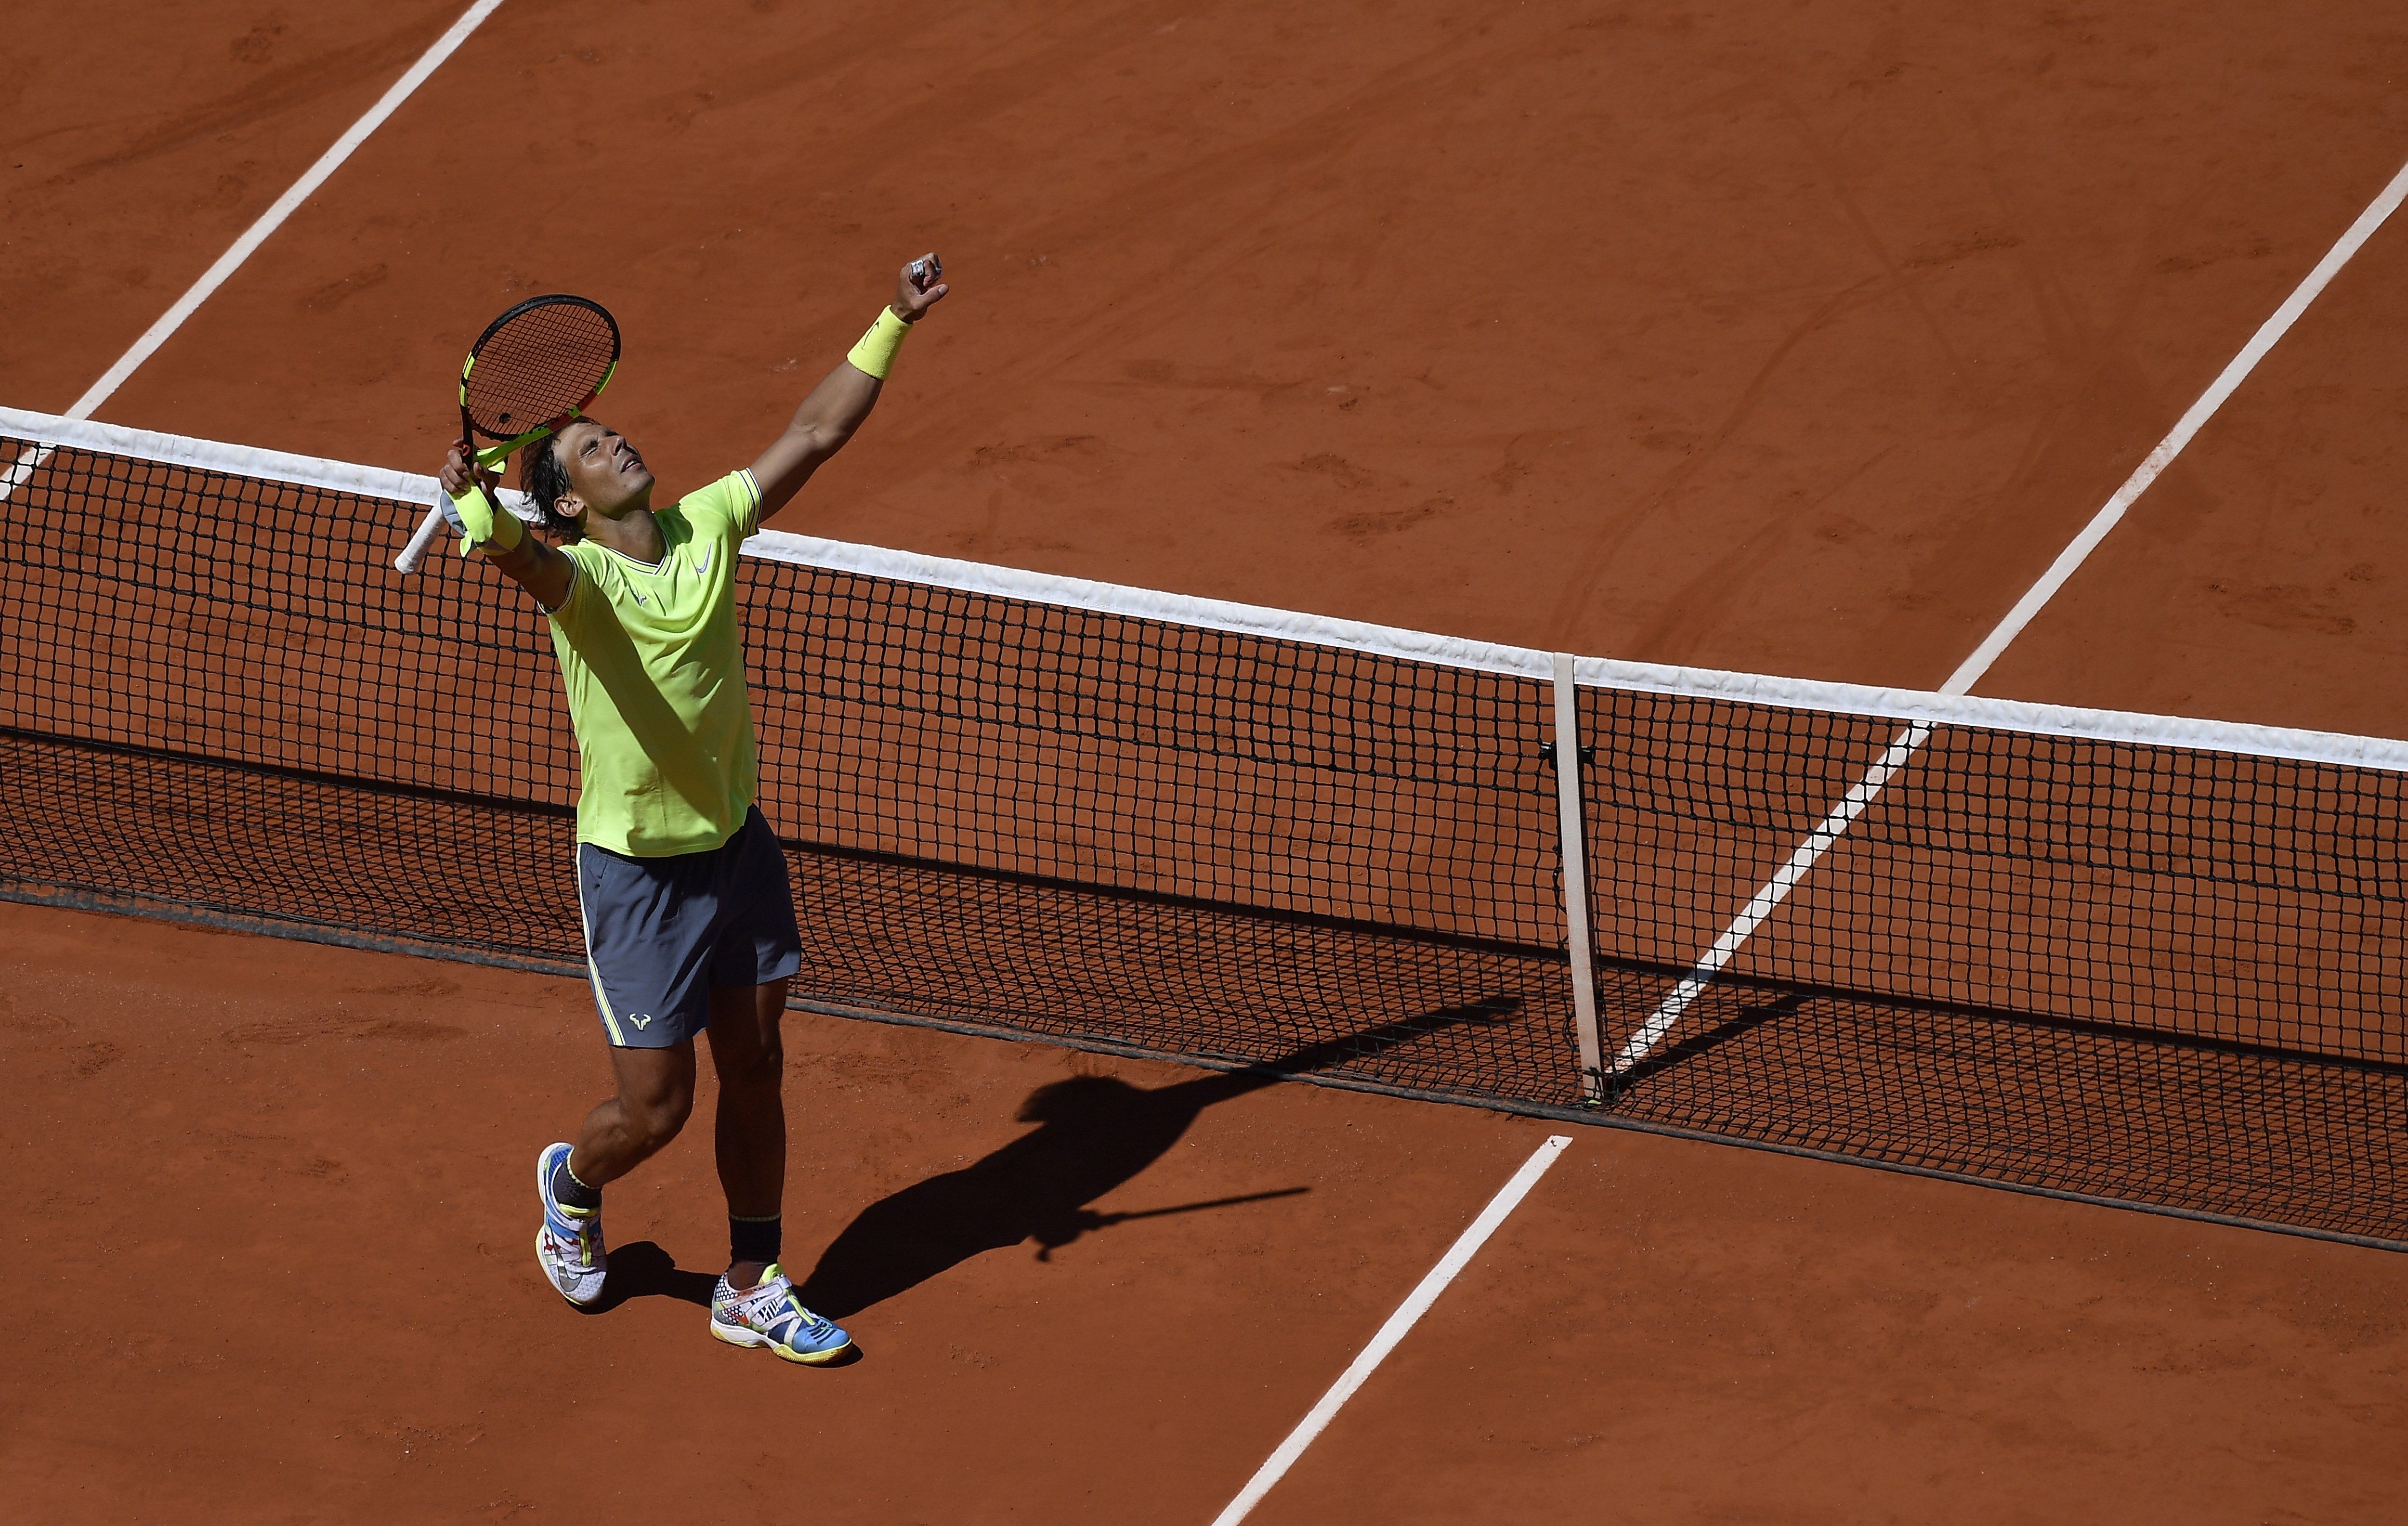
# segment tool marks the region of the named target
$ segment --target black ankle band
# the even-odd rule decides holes
[[[579,1179],[569,1168],[567,1156],[564,1156],[552,1175],[551,1189],[553,1198],[564,1206],[591,1211],[598,1209],[602,1203],[601,1189],[589,1186]]]
[[[779,1260],[781,1248],[781,1216],[754,1217],[749,1218],[730,1215],[731,1263],[751,1262],[770,1262]]]

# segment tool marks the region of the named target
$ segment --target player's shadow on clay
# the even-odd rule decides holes
[[[597,1315],[611,1312],[634,1297],[669,1297],[706,1308],[710,1305],[717,1279],[715,1275],[679,1268],[667,1251],[650,1240],[608,1248],[608,1274],[601,1296],[593,1304],[580,1306],[581,1314]]]
[[[1031,1094],[1017,1116],[1039,1126],[968,1166],[918,1182],[867,1206],[831,1242],[799,1290],[803,1303],[819,1313],[839,1319],[910,1289],[982,1252],[1036,1241],[1040,1261],[1089,1233],[1129,1219],[1222,1207],[1307,1191],[1301,1186],[1130,1213],[1098,1213],[1086,1205],[1128,1182],[1167,1152],[1207,1107],[1274,1084],[1279,1078],[1364,1058],[1459,1024],[1507,1021],[1520,1006],[1513,998],[1499,997],[1421,1015],[1307,1047],[1252,1067],[1148,1089],[1105,1076],[1078,1076],[1046,1085]]]

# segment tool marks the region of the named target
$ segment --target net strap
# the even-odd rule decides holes
[[[2060,738],[2191,749],[2408,773],[2408,741],[2181,717],[2098,709],[1583,656],[1574,661],[1575,682],[1591,688],[1941,725],[1963,725]],[[1327,647],[1552,682],[1555,653],[1519,647],[766,530],[745,544],[748,556],[930,586]],[[409,504],[428,504],[438,490],[431,477],[0,407],[0,435],[33,443],[63,445],[202,470],[294,481]],[[506,505],[526,519],[534,513],[522,493],[505,492]]]

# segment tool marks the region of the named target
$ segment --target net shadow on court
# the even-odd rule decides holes
[[[2408,1230],[2398,1141],[2408,1137],[2408,1064],[2342,1058],[2035,1015],[1750,980],[1724,983],[1700,1001],[1682,1039],[1656,1051],[1609,1088],[1606,1110],[1620,1120],[1873,1161],[2084,1197],[2136,1198],[2196,1213],[2392,1237]],[[1620,970],[1603,979],[1606,1003],[1644,1013],[1681,972]]]
[[[1334,925],[790,845],[807,943],[796,999],[816,1006],[1235,1067],[1176,1096],[1214,1101],[1287,1077],[1718,1135],[2090,1196],[2148,1198],[2198,1212],[2349,1232],[2408,1223],[2397,1142],[2408,1136],[2408,1064],[1744,977],[1725,977],[1697,1001],[1674,1038],[1613,1081],[1601,1111],[1581,1113],[1561,954]],[[567,819],[563,813],[313,786],[249,770],[0,735],[0,818],[20,898],[122,909],[581,975]],[[1098,1186],[1048,1177],[1014,1154],[981,1180],[971,1242],[1068,1244]],[[1092,1136],[1103,1160],[1122,1162],[1156,1127],[1097,1087],[1051,1137]],[[1674,985],[1679,967],[1607,963],[1599,1001],[1608,1015],[1643,1015]],[[828,1274],[827,1306],[856,1306],[901,1276],[849,1245]],[[900,1265],[961,1260],[908,1204],[887,1211]],[[1149,1103],[1169,1120],[1185,1105]]]
[[[2018,1187],[2392,1243],[2408,1240],[2396,1165],[2407,1127],[2407,744],[1569,658],[838,544],[764,535],[740,570],[766,814],[788,849],[808,946],[795,1000],[813,1009],[1755,1143]],[[432,484],[398,474],[54,419],[3,446],[0,494],[20,529],[0,550],[0,895],[582,975],[572,868],[576,760],[539,616],[482,569],[443,557],[408,579],[385,567]],[[1586,1103],[1564,863],[1568,838],[1583,847],[1603,1068]],[[1554,770],[1557,724],[1578,728],[1580,789]],[[295,556],[342,517],[357,533],[339,558]],[[1058,1205],[1018,1227],[1054,1234],[1082,1208]]]

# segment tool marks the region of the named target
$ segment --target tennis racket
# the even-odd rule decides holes
[[[478,469],[503,464],[513,451],[554,434],[588,408],[609,384],[621,355],[621,333],[611,315],[598,304],[579,296],[557,294],[534,298],[515,306],[490,323],[474,345],[462,369],[459,389],[463,440],[469,442]],[[400,572],[414,573],[445,520],[440,506],[431,508],[394,564]],[[478,448],[480,438],[501,443]]]

